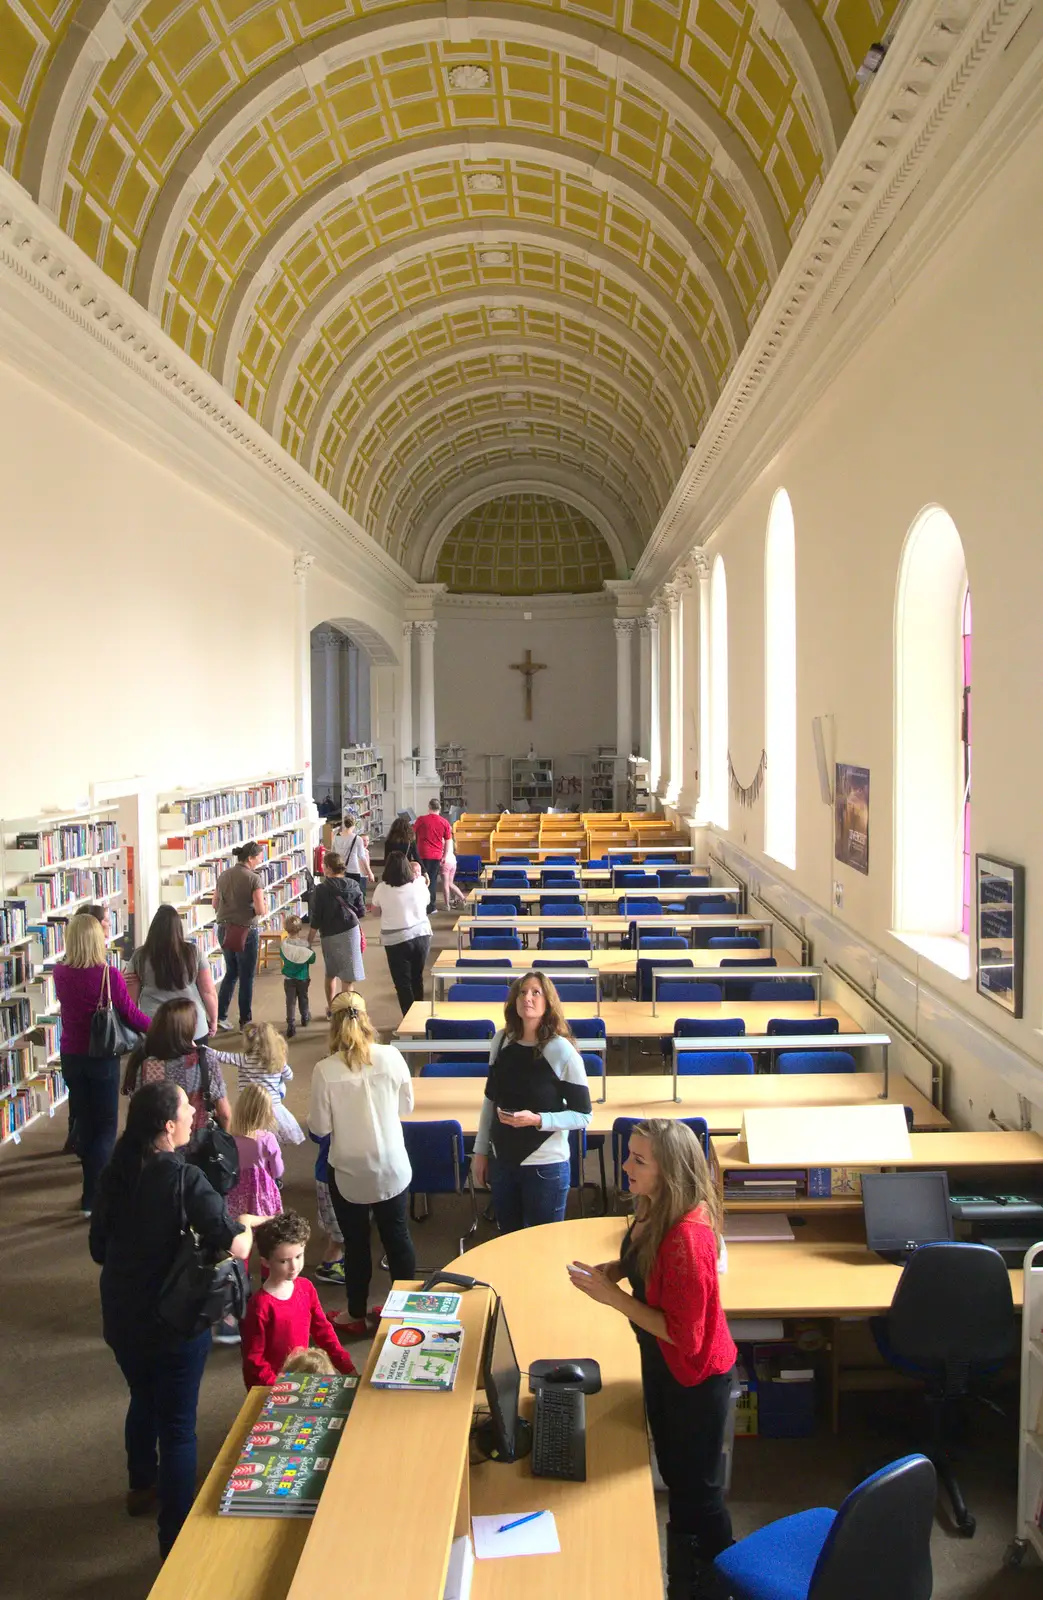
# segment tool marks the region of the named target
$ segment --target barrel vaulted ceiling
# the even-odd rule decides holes
[[[142,304],[412,574],[434,577],[442,543],[461,525],[453,550],[475,549],[476,506],[503,505],[554,505],[564,547],[556,571],[576,570],[574,518],[598,532],[617,576],[635,565],[852,119],[856,67],[886,27],[896,0],[446,0],[434,4],[339,0],[8,0],[0,10],[0,160],[91,257]],[[504,563],[470,561],[476,587],[512,585]],[[584,582],[597,564],[586,543]]]

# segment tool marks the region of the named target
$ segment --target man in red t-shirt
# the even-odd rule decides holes
[[[432,799],[429,803],[428,813],[417,818],[415,825],[416,846],[421,867],[428,881],[429,889],[428,915],[435,910],[439,872],[447,844],[452,838],[452,830],[448,820],[441,815],[439,799]]]

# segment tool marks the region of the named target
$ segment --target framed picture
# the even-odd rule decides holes
[[[834,851],[836,860],[866,875],[869,871],[869,770],[845,764],[836,763],[835,770],[834,806],[835,820],[835,842]]]
[[[1022,867],[979,853],[975,858],[976,878],[976,981],[978,992],[1000,1005],[1014,1017],[1022,1017],[1024,887],[1025,875]]]

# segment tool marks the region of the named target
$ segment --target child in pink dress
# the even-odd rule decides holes
[[[229,1214],[235,1215],[248,1214],[266,1218],[279,1214],[283,1207],[278,1182],[284,1173],[284,1163],[276,1132],[277,1125],[273,1103],[268,1090],[259,1084],[246,1084],[238,1095],[232,1115],[231,1130],[235,1138],[239,1159],[239,1179],[225,1202],[243,1208]]]

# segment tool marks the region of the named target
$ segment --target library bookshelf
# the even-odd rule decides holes
[[[69,919],[86,905],[99,904],[108,908],[111,927],[108,939],[110,963],[120,963],[116,946],[126,925],[125,857],[112,807],[103,805],[0,822],[0,1143],[19,1142],[24,1131],[42,1117],[51,1115],[68,1098],[60,1068],[61,1018],[52,974],[65,949],[65,932]]]
[[[355,816],[359,831],[380,839],[385,835],[384,800],[387,784],[384,761],[372,746],[355,745],[341,750],[341,796],[342,816],[349,815]]]
[[[436,769],[440,782],[442,811],[446,816],[455,813],[459,817],[464,805],[464,759],[467,751],[462,747],[449,743],[436,746]]]
[[[265,857],[259,869],[270,907],[259,926],[274,930],[285,911],[301,907],[305,898],[313,838],[303,772],[291,772],[240,781],[208,790],[169,793],[159,798],[158,813],[160,901],[174,905],[183,919],[186,934],[207,957],[216,981],[224,974],[224,961],[218,943],[212,899],[219,875],[235,863],[234,849],[252,839],[260,845]]]

